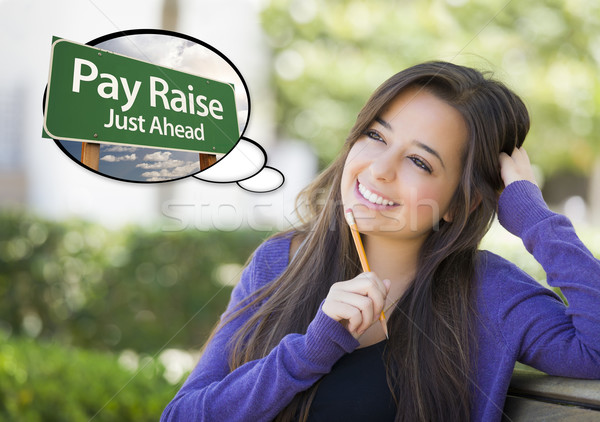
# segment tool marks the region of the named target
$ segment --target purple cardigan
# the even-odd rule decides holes
[[[559,287],[569,302],[568,307],[551,291],[542,286],[513,264],[488,251],[482,251],[478,270],[476,302],[478,313],[478,354],[472,412],[473,421],[499,421],[515,362],[519,361],[553,375],[600,380],[600,263],[579,240],[567,218],[548,209],[538,188],[530,182],[520,181],[509,184],[499,199],[499,221],[509,231],[522,239],[526,248],[545,269],[549,286]],[[264,358],[246,363],[232,372],[228,368],[228,340],[254,310],[248,311],[223,327],[207,346],[198,364],[164,412],[160,421],[270,421],[291,401],[295,394],[308,388],[331,369],[335,362],[346,353],[350,353],[360,344],[338,323],[319,310],[305,334],[289,334]],[[270,239],[257,248],[239,283],[234,289],[225,316],[255,290],[276,278],[288,265],[290,236]]]

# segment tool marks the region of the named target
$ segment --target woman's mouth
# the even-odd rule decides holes
[[[392,207],[400,205],[371,191],[359,182],[357,182],[355,189],[355,193],[359,200],[367,205],[371,208],[382,209],[388,207]]]

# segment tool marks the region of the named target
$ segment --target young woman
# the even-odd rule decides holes
[[[514,364],[518,360],[553,375],[600,379],[600,263],[580,242],[567,218],[549,211],[535,182],[527,155],[521,147],[530,125],[524,102],[503,85],[474,70],[448,63],[433,62],[417,65],[395,75],[378,88],[361,111],[339,156],[297,199],[305,209],[302,226],[271,237],[255,251],[232,294],[231,301],[194,371],[164,412],[162,421],[289,421],[293,420],[324,421],[499,421]],[[561,288],[570,306],[503,258],[477,248],[497,211],[501,225],[520,238],[546,271],[549,285]],[[372,272],[363,273],[343,211],[352,208]],[[377,318],[385,310],[389,340]]]

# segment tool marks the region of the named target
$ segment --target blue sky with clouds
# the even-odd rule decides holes
[[[196,173],[200,170],[198,153],[191,152],[169,151],[160,149],[101,144],[100,152],[99,172],[119,179],[138,182],[156,182],[170,180],[188,176]],[[81,157],[81,142],[61,141],[62,146],[75,161],[79,162]]]

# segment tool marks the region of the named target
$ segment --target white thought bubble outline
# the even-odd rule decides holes
[[[193,176],[191,176],[199,180],[216,183],[229,183],[236,182],[241,187],[246,190],[254,192],[269,192],[278,188],[283,184],[284,180],[283,174],[274,168],[266,166],[267,156],[263,148],[257,142],[242,136],[236,146],[224,157],[207,169]]]

